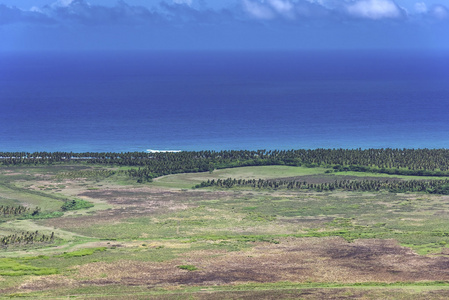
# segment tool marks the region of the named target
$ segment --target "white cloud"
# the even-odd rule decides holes
[[[419,3],[415,3],[414,7],[416,12],[421,13],[426,13],[428,9],[427,8],[426,4],[423,2],[417,2]]]
[[[264,5],[248,0],[243,0],[243,5],[245,10],[252,16],[259,19],[271,19],[275,17],[274,13],[271,9]]]
[[[295,17],[295,6],[289,1],[291,0],[268,0],[268,2],[273,9],[278,13],[283,16],[290,19],[294,19]]]
[[[176,4],[185,4],[189,6],[193,5],[192,4],[192,0],[174,0],[172,1]]]
[[[59,0],[55,2],[51,5],[54,7],[67,7],[71,5],[73,1],[74,0]]]
[[[352,15],[358,17],[372,19],[394,18],[398,18],[402,16],[400,8],[393,2],[389,0],[362,0],[347,6],[347,11]]]
[[[433,7],[431,12],[434,17],[438,19],[445,19],[449,17],[449,12],[447,8],[441,5],[437,5]]]
[[[278,0],[268,0],[268,3],[278,12],[282,14],[289,14],[292,12],[293,8],[292,2],[291,4],[290,1]]]
[[[42,13],[42,10],[38,7],[34,6],[30,8],[31,13],[32,12],[35,12]]]

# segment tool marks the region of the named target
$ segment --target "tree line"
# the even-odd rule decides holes
[[[121,166],[140,167],[128,171],[128,175],[142,181],[147,181],[159,176],[178,173],[211,171],[217,169],[247,166],[274,165],[280,165],[334,168],[333,171],[343,171],[347,170],[409,175],[449,176],[449,149],[401,149],[384,148],[380,149],[320,149],[278,150],[259,150],[255,151],[243,150],[163,152],[156,153],[136,152],[117,153],[111,152],[96,153],[92,152],[77,153],[67,152],[36,152],[32,153],[20,152],[0,152],[0,165],[26,165],[75,163],[96,164],[112,166]]]
[[[41,209],[37,207],[33,209],[20,205],[16,206],[1,205],[0,208],[0,216],[14,216],[27,215],[31,215],[33,216],[39,214],[39,213]]]
[[[1,243],[2,247],[7,247],[13,245],[31,244],[40,243],[49,243],[53,242],[55,237],[53,232],[49,235],[44,234],[40,234],[38,231],[32,232],[27,232],[29,231],[25,232],[21,232],[20,234],[14,234],[2,237],[0,240],[0,245]]]
[[[383,190],[391,192],[401,193],[406,192],[424,192],[434,194],[440,194],[449,195],[449,180],[372,180],[335,180],[334,182],[314,183],[307,183],[306,181],[290,180],[286,180],[246,179],[227,178],[229,179],[214,179],[202,182],[193,188],[214,187],[226,188],[241,187],[246,187],[262,189],[281,189],[298,190],[331,191],[335,190],[354,191],[379,191]]]

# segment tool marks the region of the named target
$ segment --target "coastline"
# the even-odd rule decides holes
[[[146,152],[151,153],[178,153],[182,151],[183,150],[159,150],[147,149]]]

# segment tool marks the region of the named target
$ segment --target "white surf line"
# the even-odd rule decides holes
[[[183,151],[181,150],[159,150],[147,149],[146,151],[149,153],[178,153]]]

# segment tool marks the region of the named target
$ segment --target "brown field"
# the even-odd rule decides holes
[[[449,291],[444,290],[430,291],[422,293],[402,289],[374,290],[368,290],[341,288],[334,289],[310,289],[267,291],[251,291],[229,292],[208,292],[207,290],[191,294],[191,299],[207,300],[224,299],[235,300],[239,299],[246,300],[259,299],[266,300],[289,299],[327,299],[331,300],[352,299],[381,299],[385,300],[394,299],[400,299],[407,300],[411,299],[422,300],[444,300],[449,298]],[[151,299],[160,300],[185,299],[183,294],[174,294],[167,296],[152,296]],[[148,297],[137,297],[139,296],[125,297],[121,296],[119,297],[106,297],[109,299],[124,299],[128,300],[135,299],[148,299]],[[89,299],[106,299],[94,297]]]
[[[71,280],[57,275],[45,276],[24,282],[16,291],[27,292],[70,287],[73,288],[85,286],[108,286],[112,285],[156,287],[233,285],[249,283],[272,283],[286,281],[294,283],[363,283],[372,282],[383,283],[449,280],[449,257],[443,256],[427,257],[418,255],[409,249],[398,245],[394,240],[358,240],[350,244],[342,238],[288,238],[281,240],[279,244],[265,243],[256,243],[249,250],[232,252],[203,250],[183,253],[181,257],[165,262],[143,262],[124,259],[113,263],[95,262],[74,267],[75,274]],[[195,265],[199,270],[191,271],[178,269],[178,265]],[[145,251],[154,251],[150,247]]]
[[[338,191],[324,193],[305,191],[232,189],[228,190],[213,189],[197,190],[159,186],[155,184],[138,185],[116,184],[106,181],[84,179],[58,180],[49,173],[35,174],[37,179],[26,186],[27,180],[20,179],[16,184],[32,191],[44,191],[49,186],[61,186],[48,192],[83,199],[109,208],[67,213],[64,217],[27,221],[42,230],[57,230],[73,233],[73,238],[66,243],[44,249],[18,249],[0,253],[0,257],[49,255],[49,259],[36,260],[35,265],[57,268],[59,272],[53,275],[12,277],[0,276],[0,297],[19,296],[34,298],[64,299],[68,296],[86,299],[238,299],[449,299],[449,253],[445,236],[428,242],[432,251],[423,256],[393,238],[354,239],[349,241],[337,236],[315,237],[297,237],[299,233],[345,230],[365,230],[370,233],[384,226],[391,228],[380,233],[396,232],[399,236],[409,230],[421,234],[430,240],[433,228],[426,228],[426,222],[437,220],[437,230],[445,233],[449,196],[419,194],[357,193]],[[336,175],[315,174],[282,178],[318,183],[335,181]],[[73,258],[61,258],[65,253],[95,247],[107,247],[104,252]],[[124,238],[112,239],[96,232],[109,229],[119,231]],[[356,180],[376,179],[403,180],[398,178],[342,176],[337,179]],[[8,177],[21,175],[16,171],[6,170],[3,175]],[[182,265],[194,266],[194,270],[180,269]],[[5,230],[13,231],[12,225],[5,224]],[[424,284],[442,282],[441,286]]]
[[[167,212],[186,209],[197,206],[199,201],[207,200],[228,199],[232,197],[232,193],[222,191],[216,192],[200,191],[166,190],[158,188],[149,187],[147,188],[130,188],[98,190],[81,192],[77,196],[86,200],[93,199],[103,200],[115,208],[99,211],[92,215],[85,216],[69,217],[61,219],[50,219],[45,221],[46,225],[51,226],[66,228],[89,226],[93,224],[102,224],[118,222],[124,219],[161,214]]]

